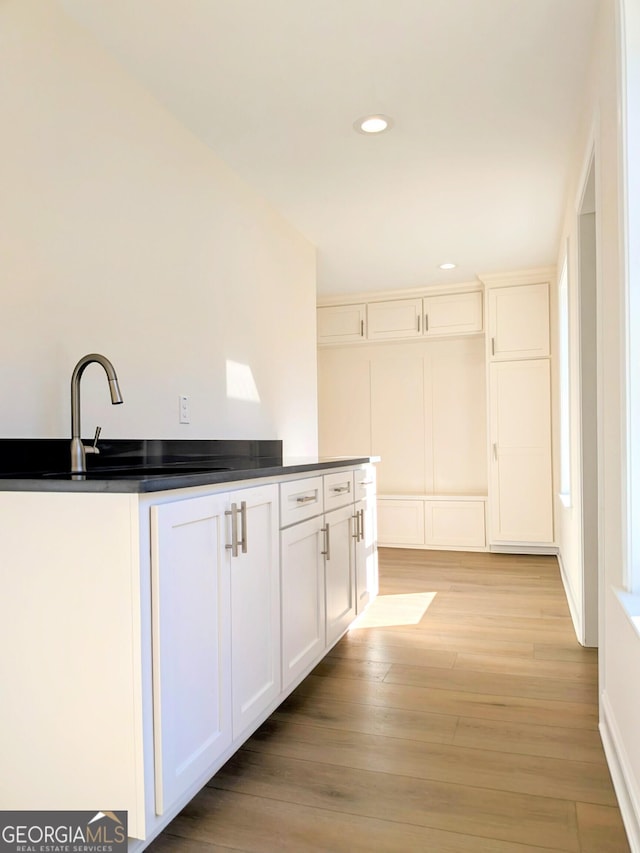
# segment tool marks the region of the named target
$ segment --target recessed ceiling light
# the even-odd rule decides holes
[[[357,120],[353,125],[356,131],[365,134],[377,134],[388,130],[393,126],[393,122],[389,117],[379,114],[366,116]]]
[[[456,264],[448,262],[439,265],[439,268],[443,270],[450,270],[456,268]]]

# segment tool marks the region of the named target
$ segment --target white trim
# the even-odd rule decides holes
[[[545,545],[540,545],[515,542],[514,543],[490,544],[489,551],[493,553],[515,554],[534,555],[553,555],[557,556],[559,552],[558,546],[553,544]]]
[[[479,274],[478,277],[486,286],[491,287],[509,286],[531,284],[542,282],[551,282],[555,281],[556,275],[556,266],[544,267],[517,271],[491,274]]]
[[[630,847],[632,853],[640,853],[640,824],[637,817],[640,813],[637,795],[638,787],[626,755],[607,693],[603,691],[600,698],[600,721],[599,728],[604,750]]]
[[[417,288],[367,292],[368,291],[346,294],[339,294],[317,295],[317,307],[323,307],[378,302],[408,298],[415,298],[429,296],[482,291],[483,287],[480,281],[453,284],[426,286]]]
[[[566,574],[561,551],[559,550],[557,555],[560,570],[560,574],[566,597],[577,640],[581,645],[585,645],[584,638],[584,629],[582,617],[582,612],[576,604],[571,585]]]

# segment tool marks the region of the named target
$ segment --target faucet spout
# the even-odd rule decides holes
[[[105,356],[95,353],[86,355],[78,361],[73,371],[71,379],[71,474],[81,474],[86,472],[86,451],[98,452],[97,447],[85,447],[81,439],[80,381],[83,373],[88,365],[95,362],[102,366],[107,376],[112,404],[121,404],[123,400],[120,390],[116,373],[112,364]]]

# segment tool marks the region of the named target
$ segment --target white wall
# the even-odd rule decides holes
[[[290,455],[316,451],[315,252],[313,247],[123,71],[116,62],[50,0],[4,0],[0,5],[0,262],[0,396],[3,401],[0,434],[4,437],[63,437],[69,434],[69,380],[74,363],[86,352],[100,351],[114,361],[126,404],[111,408],[101,368],[91,365],[83,381],[83,432],[90,435],[98,422],[110,437],[282,438]],[[260,400],[234,399],[226,381],[227,360],[250,366]],[[178,394],[191,396],[191,425],[178,425]]]
[[[621,133],[618,88],[617,0],[602,0],[583,121],[575,150],[573,179],[568,189],[562,248],[567,237],[570,245],[570,269],[573,273],[571,297],[576,305],[580,295],[576,289],[579,200],[591,151],[595,148],[597,229],[597,366],[595,379],[598,393],[599,569],[599,617],[601,733],[633,851],[640,850],[640,744],[638,675],[640,671],[640,639],[631,611],[623,605],[620,590],[627,576],[626,515],[627,489],[625,363],[625,289],[620,240],[622,222]],[[559,505],[557,515],[559,542],[568,590],[578,602],[582,597],[581,536],[579,513],[563,512]],[[571,394],[574,462],[580,458],[579,395]],[[576,389],[579,378],[577,313],[574,309],[572,380]]]

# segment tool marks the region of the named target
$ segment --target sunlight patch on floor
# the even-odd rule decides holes
[[[435,598],[436,592],[387,595],[380,595],[372,602],[364,613],[355,621],[350,630],[377,627],[387,627],[418,624]]]

